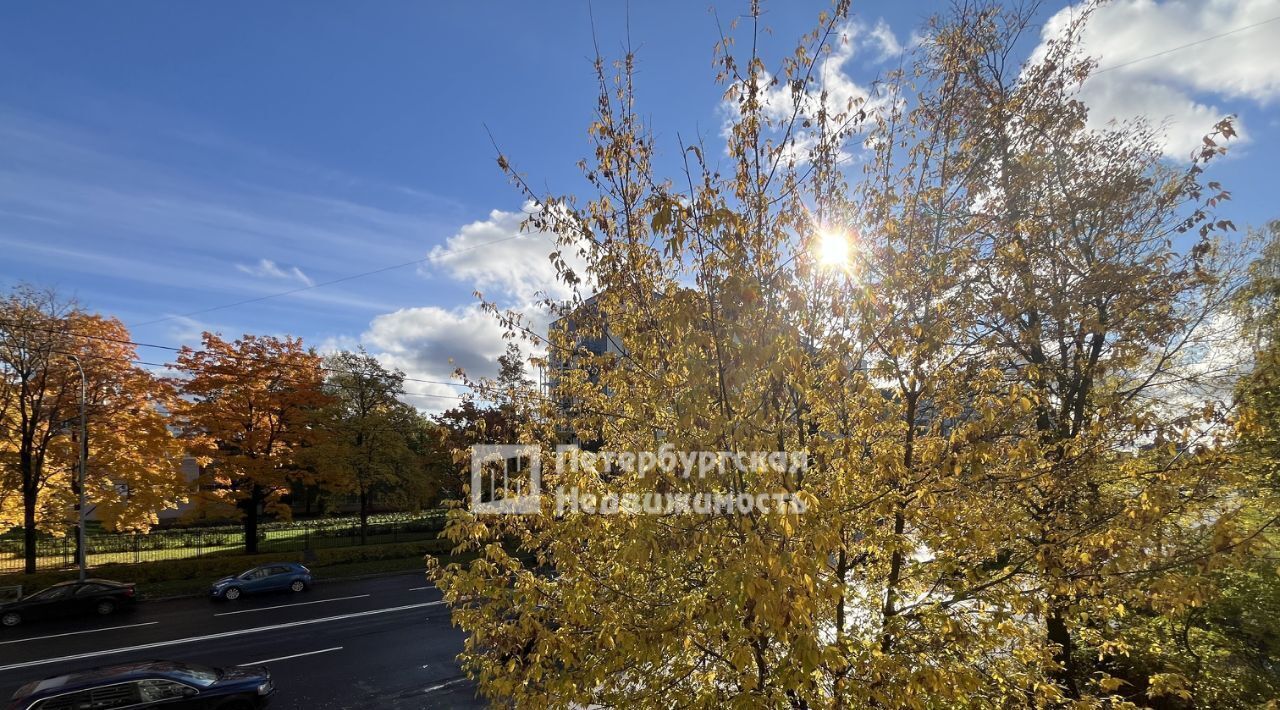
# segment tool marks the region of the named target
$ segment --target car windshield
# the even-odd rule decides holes
[[[182,676],[191,683],[203,687],[207,687],[217,681],[220,675],[216,669],[198,665],[176,664],[175,673]]]
[[[60,585],[48,588],[31,595],[26,599],[35,600],[45,600],[59,597],[67,593],[69,589],[69,585]]]
[[[241,579],[248,579],[254,575],[258,568],[252,568],[241,573],[241,574],[237,576]]]

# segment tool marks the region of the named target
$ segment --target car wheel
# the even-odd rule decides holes
[[[17,612],[5,612],[0,618],[0,623],[5,627],[15,627],[21,624],[22,620],[21,614]]]
[[[290,590],[295,593],[304,591],[306,587],[305,583],[301,580],[294,580],[290,585]]]
[[[95,611],[98,615],[105,616],[109,615],[115,612],[116,608],[116,603],[110,600],[101,600],[95,606]]]
[[[241,597],[242,592],[239,588],[235,587],[231,587],[224,591],[224,597],[225,599],[233,601]]]

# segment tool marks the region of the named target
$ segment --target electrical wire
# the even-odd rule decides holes
[[[1094,75],[1122,68],[1144,61],[1176,52],[1214,40],[1222,38],[1280,20],[1280,15],[1267,19],[1181,45],[1158,52],[1133,59],[1122,63],[1101,68],[1094,71]]]
[[[132,324],[128,327],[135,328],[242,306],[350,281],[415,265],[419,265],[437,259],[447,257],[481,248],[499,244],[526,236],[523,232],[511,236],[441,253],[436,253],[417,259],[344,276],[329,280],[282,291],[172,315]]]

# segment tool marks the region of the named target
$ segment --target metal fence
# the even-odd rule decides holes
[[[436,539],[446,523],[440,511],[416,516],[400,515],[371,517],[363,537],[358,518],[336,518],[261,525],[258,532],[258,553],[288,552]],[[245,536],[243,527],[221,526],[208,528],[161,529],[145,534],[94,534],[86,537],[87,565],[91,567],[111,563],[137,563],[244,554]],[[43,536],[37,540],[37,570],[69,569],[76,567],[76,543],[74,534],[59,538]],[[18,572],[24,570],[23,539],[10,537],[0,540],[0,574]]]

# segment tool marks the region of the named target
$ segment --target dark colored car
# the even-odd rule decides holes
[[[210,598],[218,600],[235,600],[246,594],[288,590],[294,592],[301,592],[310,588],[313,580],[309,569],[299,563],[271,563],[252,568],[238,575],[225,577],[214,582],[210,588]]]
[[[83,582],[75,581],[63,582],[15,601],[0,604],[0,626],[12,627],[33,619],[89,614],[108,615],[133,606],[136,601],[136,590],[133,584],[91,578]]]
[[[51,677],[22,686],[13,696],[9,710],[114,710],[150,708],[154,707],[211,710],[249,710],[265,707],[274,687],[269,671],[264,667],[241,667],[221,669],[170,661],[144,661],[107,666]]]

